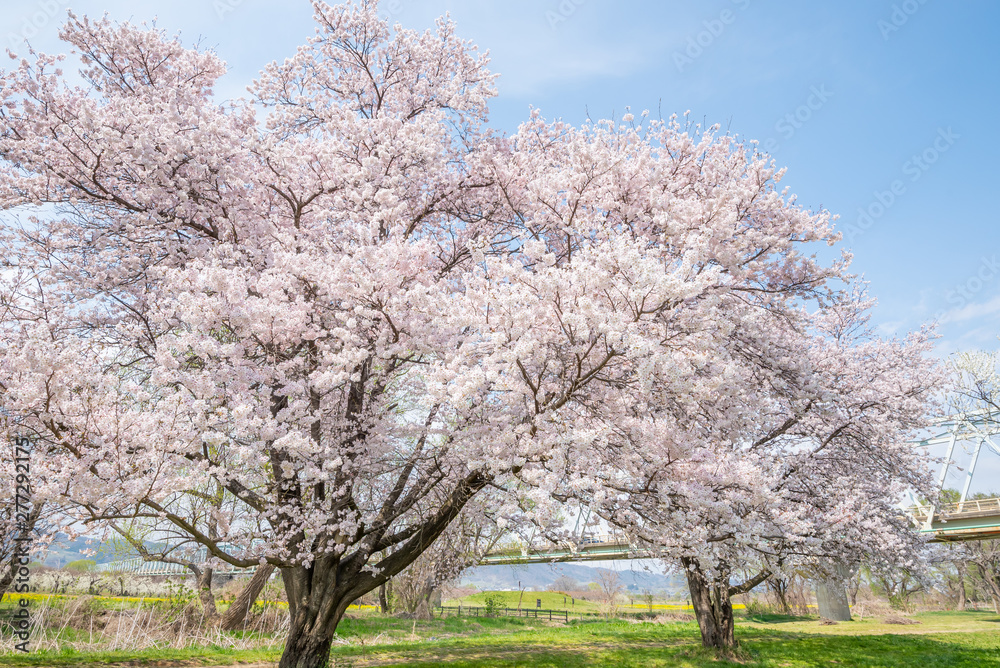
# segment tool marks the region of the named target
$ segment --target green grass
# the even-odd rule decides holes
[[[392,664],[396,666],[424,666],[445,665],[466,668],[508,667],[559,668],[682,666],[707,666],[736,665],[770,667],[861,666],[934,668],[938,666],[975,667],[1000,666],[1000,618],[982,613],[935,613],[918,616],[922,624],[903,626],[868,621],[822,626],[815,620],[783,618],[772,623],[739,623],[737,633],[742,645],[734,662],[720,661],[716,655],[701,648],[695,623],[573,622],[567,626],[539,624],[529,620],[465,620],[470,627],[477,626],[476,635],[400,643],[392,642],[365,648],[339,647],[332,653],[337,666]]]
[[[338,642],[333,649],[331,665],[339,668],[383,665],[424,667],[444,665],[462,668],[619,668],[643,668],[657,666],[701,667],[734,665],[775,668],[811,668],[819,666],[868,666],[884,668],[1000,667],[1000,616],[981,612],[924,613],[915,617],[921,624],[893,626],[869,619],[823,627],[814,619],[773,616],[764,621],[739,620],[736,633],[742,645],[731,662],[701,648],[696,624],[689,622],[572,622],[568,625],[513,618],[456,618],[419,622],[362,614],[345,618],[338,630]],[[0,655],[0,665],[54,667],[116,665],[226,665],[277,661],[278,650],[239,652],[210,647],[181,650],[119,653]]]
[[[17,666],[32,666],[50,668],[66,668],[110,666],[117,668],[122,665],[149,666],[206,666],[233,665],[249,663],[272,663],[277,661],[280,656],[280,651],[264,651],[260,650],[234,651],[220,647],[198,647],[185,649],[165,649],[124,652],[118,651],[78,653],[68,650],[56,653],[52,652],[31,652],[27,654],[0,655],[0,665]]]
[[[537,598],[542,600],[541,609],[568,610],[572,612],[598,612],[599,608],[596,603],[577,598],[574,605],[572,597],[558,592],[537,592],[525,591],[521,603],[521,609],[536,609]],[[485,606],[486,596],[500,597],[506,607],[517,608],[519,599],[521,595],[519,591],[487,591],[477,593],[458,599],[446,601],[444,605],[453,606],[460,604],[464,606]]]

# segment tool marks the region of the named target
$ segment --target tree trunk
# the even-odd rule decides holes
[[[861,575],[859,570],[852,574],[847,581],[847,590],[849,602],[849,606],[853,607],[857,605],[857,597],[860,587]]]
[[[773,578],[768,582],[768,586],[774,594],[781,608],[783,614],[788,615],[792,615],[792,609],[788,599],[788,580],[781,578]]]
[[[416,619],[425,621],[432,619],[430,601],[433,591],[433,579],[429,576],[424,582],[419,594],[419,600],[414,613]]]
[[[996,614],[1000,615],[1000,579],[995,576],[989,563],[978,563],[980,573],[985,585],[985,589],[990,597]]]
[[[367,550],[361,548],[346,557],[325,553],[310,560],[308,565],[282,566],[280,572],[289,603],[290,627],[279,668],[326,668],[329,664],[329,652],[337,625],[352,602],[378,588],[411,564],[426,551],[461,511],[467,501],[490,481],[489,477],[476,473],[470,475],[436,514],[410,534],[408,539],[388,543],[400,545],[395,551],[377,564],[377,573],[367,567],[370,557],[382,548]],[[300,532],[301,539],[305,540],[304,533]]]
[[[852,574],[849,568],[842,562],[829,561],[817,574],[814,581],[818,612],[820,617],[836,621],[851,621],[851,615],[848,591],[847,587]],[[891,587],[887,586],[885,590],[890,591]]]
[[[29,545],[36,526],[45,506],[44,502],[33,504],[27,518],[27,522],[21,525],[16,539],[11,541],[12,546],[7,568],[2,569],[2,576],[0,576],[0,600],[14,580],[21,563],[23,557],[30,559],[30,553],[19,554],[20,546]]]
[[[254,574],[248,583],[241,591],[221,618],[221,629],[228,631],[234,631],[240,629],[244,624],[249,611],[260,595],[275,568],[272,564],[263,564],[255,569]]]
[[[16,570],[18,565],[19,556],[15,554],[11,558],[8,568],[4,568],[2,572],[2,577],[0,577],[0,600],[4,596],[14,579]]]
[[[289,631],[283,653],[278,664],[279,668],[327,668],[329,663],[333,632],[314,632],[302,624],[293,624]]]
[[[351,602],[358,597],[357,591],[348,587],[346,582],[339,581],[336,564],[329,564],[330,558],[320,558],[310,568],[302,567],[281,568],[281,573],[289,600],[290,626],[284,650],[278,668],[327,668],[332,640],[338,624]]]
[[[967,606],[967,600],[965,586],[966,574],[966,564],[960,561],[955,563],[958,577],[958,592],[956,610],[961,611],[965,611]]]
[[[211,624],[217,619],[218,614],[212,589],[212,581],[213,569],[205,567],[196,570],[198,595],[202,608],[206,624]]]
[[[698,622],[704,648],[731,649],[736,647],[734,631],[734,618],[732,605],[729,595],[729,581],[709,581],[703,573],[697,560],[693,558],[685,557],[681,559],[688,582],[692,605]]]
[[[330,652],[334,630],[339,622],[339,618],[327,627],[321,628],[314,626],[315,618],[311,616],[305,615],[294,618],[287,637],[284,651],[278,664],[279,668],[327,668],[329,664]]]
[[[378,596],[379,600],[380,610],[382,614],[389,614],[389,608],[387,596],[387,592],[388,582],[381,585],[378,590]]]

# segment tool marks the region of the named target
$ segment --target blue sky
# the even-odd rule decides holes
[[[943,356],[957,350],[1000,347],[1000,216],[995,200],[1000,134],[987,126],[997,118],[1000,95],[999,3],[986,0],[848,0],[821,2],[718,0],[695,2],[636,0],[382,0],[382,11],[408,27],[428,28],[439,15],[449,10],[463,35],[491,52],[493,70],[501,74],[492,120],[495,127],[512,132],[535,105],[547,116],[573,122],[646,109],[667,115],[685,112],[746,138],[759,140],[788,171],[785,182],[804,205],[839,213],[845,242],[855,255],[854,271],[865,276],[880,303],[873,316],[882,334],[901,334],[937,317],[941,322],[938,352]],[[62,52],[56,36],[68,6],[78,13],[144,22],[157,16],[159,27],[216,49],[231,67],[219,95],[238,96],[266,62],[287,57],[313,30],[310,5],[304,0],[0,0],[0,39],[6,49],[27,34],[37,49]]]

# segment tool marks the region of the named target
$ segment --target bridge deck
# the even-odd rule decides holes
[[[909,511],[913,520],[917,523],[919,533],[933,533],[932,542],[952,542],[982,540],[1000,537],[1000,498],[974,500],[945,504],[936,507],[928,506],[916,506]]]
[[[919,533],[932,534],[930,542],[948,542],[973,541],[1000,538],[1000,499],[993,498],[941,505],[937,507],[915,506],[906,511]],[[653,556],[650,550],[631,545],[621,537],[605,534],[585,538],[581,543],[551,543],[532,545],[521,543],[502,546],[484,556],[478,565],[490,565],[593,561],[649,558]],[[99,570],[110,572],[128,572],[138,575],[179,575],[189,572],[183,566],[134,559],[98,565]],[[254,568],[224,567],[215,571],[221,575],[251,575]]]

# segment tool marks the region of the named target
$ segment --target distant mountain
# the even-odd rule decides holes
[[[647,589],[656,592],[664,592],[669,595],[685,594],[687,590],[683,576],[676,574],[665,575],[655,570],[646,570],[637,562],[630,562],[633,568],[602,568],[564,562],[552,564],[537,564],[472,567],[463,572],[460,580],[462,585],[487,590],[543,589],[548,587],[557,579],[564,576],[572,579],[583,585],[597,581],[600,571],[612,571],[617,573],[625,588],[634,592],[640,592]]]
[[[59,568],[70,562],[82,559],[92,559],[99,564],[136,556],[135,554],[122,555],[117,554],[112,544],[102,542],[99,538],[84,536],[72,540],[65,534],[59,533],[48,548],[43,561],[43,565],[55,568]],[[163,544],[146,541],[147,548],[152,550],[159,549]],[[91,550],[97,553],[91,556],[84,553]]]
[[[46,566],[57,568],[61,567],[68,563],[83,559],[92,559],[101,564],[115,559],[98,539],[91,537],[80,537],[72,540],[67,535],[59,533],[46,551],[45,557],[42,563]],[[97,554],[90,556],[84,553],[89,550],[96,550]]]
[[[576,563],[533,564],[510,566],[484,566],[469,568],[461,574],[461,585],[486,590],[518,590],[522,587],[528,590],[545,590],[559,577],[566,576],[584,586],[597,580],[600,572],[612,570],[616,572],[627,590],[638,593],[646,590],[684,598],[687,594],[687,585],[683,576],[678,574],[666,575],[654,567],[656,562],[631,561],[627,562],[616,562],[616,567],[608,568],[595,567]],[[104,545],[97,539],[90,537],[71,538],[60,533],[49,549],[44,562],[46,566],[58,568],[70,562],[87,558],[93,559],[98,563],[106,563],[118,559],[110,545]],[[97,555],[85,556],[84,550],[97,550]],[[150,547],[155,549],[159,544],[149,543]]]

